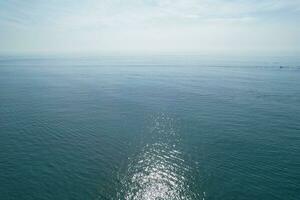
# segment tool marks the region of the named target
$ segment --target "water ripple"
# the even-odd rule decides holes
[[[181,151],[178,147],[180,143],[180,136],[175,130],[173,119],[163,114],[155,117],[151,123],[149,137],[145,145],[129,165],[125,178],[121,181],[123,187],[117,199],[136,200],[158,200],[160,199],[169,200],[185,199],[183,200],[191,199],[189,188],[186,178],[187,172],[190,170],[184,159]]]

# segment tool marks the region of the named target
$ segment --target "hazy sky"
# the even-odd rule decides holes
[[[112,52],[127,53],[133,52],[204,53],[245,53],[254,54],[266,53],[270,54],[291,53],[300,53],[300,0],[80,0],[0,0],[0,53],[71,53],[75,52],[94,53],[108,53]]]

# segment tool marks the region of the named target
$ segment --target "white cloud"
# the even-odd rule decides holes
[[[67,0],[39,1],[35,0],[21,1],[15,0],[7,3],[0,2],[0,13],[0,26],[2,37],[0,38],[7,48],[16,49],[43,49],[47,51],[78,49],[88,51],[104,50],[108,49],[112,51],[141,50],[187,51],[224,50],[224,51],[242,49],[246,51],[253,49],[275,49],[280,50],[280,46],[287,49],[295,49],[297,45],[300,46],[299,37],[300,33],[299,28],[295,28],[300,20],[300,0],[264,0],[258,1],[236,0],[232,1],[224,0],[128,0],[124,1],[116,0],[91,0],[83,1]],[[28,44],[25,46],[19,43]],[[24,42],[15,42],[20,40]]]
[[[279,11],[283,9],[296,10],[300,7],[300,0],[269,0],[253,1],[239,0],[235,1],[219,0],[143,0],[129,0],[125,1],[113,0],[106,0],[68,1],[55,1],[46,2],[42,1],[33,1],[25,2],[15,1],[19,3],[6,5],[6,14],[9,18],[24,24],[33,26],[37,25],[58,26],[68,28],[77,27],[81,27],[85,28],[90,26],[101,27],[127,25],[135,25],[147,23],[159,23],[164,22],[196,20],[200,21],[207,20],[220,19],[229,20],[243,18],[258,18],[258,14],[262,14]]]

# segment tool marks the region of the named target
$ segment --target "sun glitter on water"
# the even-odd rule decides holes
[[[151,124],[150,137],[138,156],[129,164],[126,177],[123,181],[123,197],[118,199],[135,200],[178,200],[176,199],[187,200],[192,199],[186,179],[186,175],[189,171],[189,167],[183,158],[182,153],[178,147],[180,141],[180,137],[174,127],[174,120],[165,115],[160,115],[152,119],[154,120]]]

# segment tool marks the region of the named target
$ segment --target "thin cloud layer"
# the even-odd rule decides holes
[[[126,1],[114,0],[92,0],[82,1],[60,0],[44,1],[30,0],[26,1],[14,0],[0,1],[0,29],[2,33],[2,42],[7,49],[13,51],[26,51],[26,49],[33,51],[69,51],[81,49],[85,51],[105,51],[105,49],[113,51],[154,51],[158,50],[167,51],[205,51],[205,49],[228,50],[241,48],[252,50],[273,49],[280,51],[279,46],[284,50],[295,51],[296,45],[292,44],[299,44],[299,30],[296,26],[300,20],[300,0],[267,0],[255,1],[237,0],[232,1],[226,0],[131,0]],[[277,41],[271,34],[276,32],[281,41]],[[250,35],[248,44],[245,39],[245,35]],[[26,48],[17,42],[25,43]],[[153,42],[162,44],[153,45]],[[55,47],[55,43],[61,43]],[[3,53],[6,49],[0,49]]]

